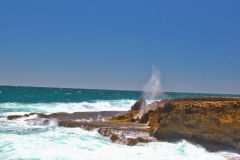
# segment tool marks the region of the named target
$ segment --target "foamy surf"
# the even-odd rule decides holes
[[[60,127],[52,128],[48,128],[36,134],[36,132],[29,132],[29,130],[37,130],[32,124],[26,124],[30,126],[26,128],[28,131],[23,134],[16,134],[12,133],[8,134],[1,134],[0,147],[3,152],[0,156],[0,159],[69,159],[73,160],[78,159],[96,159],[101,160],[120,159],[151,159],[153,160],[158,159],[171,160],[175,159],[188,160],[224,160],[225,158],[214,153],[209,153],[202,148],[191,144],[185,141],[183,141],[176,143],[165,143],[167,142],[143,144],[132,147],[118,144],[111,143],[109,139],[101,137],[97,132],[91,132],[85,131],[79,128],[64,128]],[[112,154],[108,154],[110,150]]]
[[[131,106],[135,103],[135,100],[114,100],[106,101],[102,100],[104,101],[83,102],[75,103],[34,103],[30,104],[20,103],[0,103],[0,109],[4,111],[2,112],[8,113],[12,112],[25,113],[35,112],[40,113],[46,113],[48,114],[58,112],[66,112],[71,113],[75,112],[96,111],[125,111],[129,110]]]

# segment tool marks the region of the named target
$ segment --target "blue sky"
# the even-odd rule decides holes
[[[109,0],[50,0],[10,0],[8,1],[0,1],[0,85],[50,86],[59,87],[94,88],[140,90],[151,74],[153,64],[161,71],[163,91],[200,92],[223,93],[240,93],[240,0],[234,0],[158,0],[154,1],[148,0],[123,0],[119,1]]]

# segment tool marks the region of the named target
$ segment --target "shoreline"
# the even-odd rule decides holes
[[[132,110],[126,111],[112,111],[90,112],[78,112],[72,113],[60,112],[47,115],[38,113],[34,113],[23,115],[12,115],[8,116],[8,120],[12,120],[23,117],[30,117],[29,121],[33,121],[42,120],[48,123],[53,119],[57,120],[59,126],[68,127],[80,127],[86,130],[97,130],[100,135],[107,137],[109,137],[112,142],[130,145],[135,145],[139,143],[155,142],[159,141],[176,142],[185,139],[195,144],[199,144],[209,151],[214,152],[229,149],[239,154],[239,145],[235,142],[237,137],[240,137],[240,130],[239,126],[240,118],[237,113],[240,113],[240,98],[210,97],[205,97],[203,98],[180,98],[167,100],[163,100],[160,102],[156,101],[145,106],[143,114],[140,118],[136,118],[140,111],[138,107],[142,107],[143,99],[138,101],[132,106]],[[215,131],[208,134],[214,127]],[[36,118],[30,118],[35,114]],[[227,136],[223,134],[229,134]]]

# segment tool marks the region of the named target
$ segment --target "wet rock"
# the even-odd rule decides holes
[[[117,142],[115,141],[119,140],[119,136],[115,134],[113,134],[110,136],[110,140],[113,142]]]
[[[136,137],[138,138],[127,138],[127,145],[129,146],[133,146],[139,143],[146,143],[151,142],[149,140],[141,137]]]
[[[12,120],[17,119],[23,117],[22,115],[11,115],[7,117],[8,120]]]
[[[33,115],[37,115],[40,118],[54,118],[60,120],[82,120],[80,119],[89,120],[97,120],[100,116],[102,120],[103,119],[108,119],[116,115],[121,115],[127,113],[127,111],[101,111],[97,112],[76,112],[72,113],[62,112],[53,113],[48,115],[40,113],[33,113],[22,115],[11,115],[6,118],[10,120],[21,118],[24,117],[28,117]]]
[[[137,144],[137,140],[132,138],[128,138],[127,141],[127,145],[129,146],[133,146]]]
[[[64,120],[60,120],[58,124],[59,126],[70,127],[80,127],[86,130],[90,131],[94,130],[98,132],[101,136],[108,137],[109,137],[112,142],[128,145],[135,145],[139,143],[144,143],[156,141],[156,139],[155,138],[150,136],[149,133],[149,129],[147,126],[138,124],[137,123],[127,122],[129,123],[125,122],[119,121],[121,122],[113,121],[88,121],[90,122],[84,121],[78,121]]]

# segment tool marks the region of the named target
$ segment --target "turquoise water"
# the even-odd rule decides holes
[[[52,121],[48,126],[41,123],[32,123],[25,121],[27,118],[20,119],[11,121],[7,120],[6,116],[13,114],[23,114],[33,112],[47,113],[62,112],[91,111],[114,110],[128,110],[137,99],[141,97],[142,93],[137,91],[121,91],[99,90],[73,89],[45,88],[21,87],[2,87],[0,89],[0,159],[88,159],[102,159],[106,160],[111,159],[143,159],[184,160],[205,160],[225,159],[217,153],[209,153],[202,148],[191,144],[183,140],[177,143],[167,143],[165,142],[142,144],[132,147],[119,144],[111,143],[109,139],[101,136],[96,132],[91,132],[85,131],[79,128],[68,128],[58,127],[56,122]],[[238,96],[236,95],[204,94],[190,93],[172,93],[164,93],[158,100],[167,98],[188,97],[219,96]]]

